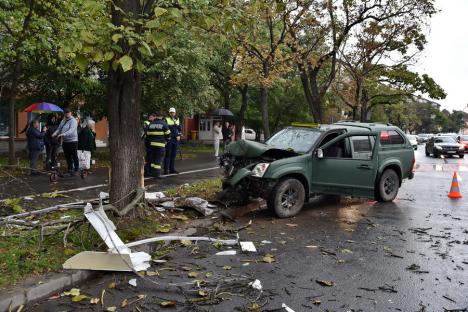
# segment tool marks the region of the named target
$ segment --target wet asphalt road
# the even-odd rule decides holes
[[[177,300],[176,307],[162,309],[170,311],[248,311],[255,303],[263,307],[257,311],[286,311],[280,307],[284,303],[295,311],[465,311],[468,307],[468,207],[466,199],[450,200],[447,195],[454,170],[458,170],[461,178],[461,193],[468,196],[468,161],[454,157],[445,160],[425,157],[422,145],[416,153],[417,171],[414,180],[405,181],[395,202],[382,204],[373,201],[344,198],[339,202],[327,200],[309,204],[297,217],[289,219],[276,219],[267,211],[251,213],[239,218],[235,224],[226,223],[227,227],[239,227],[252,220],[252,225],[239,232],[241,240],[252,240],[259,251],[255,254],[238,254],[234,256],[215,256],[216,249],[209,244],[199,243],[196,248],[174,245],[166,264],[154,264],[152,270],[160,270],[160,275],[149,278],[160,283],[194,281],[186,275],[191,271],[198,272],[198,279],[211,281],[216,278],[223,280],[245,276],[250,280],[259,279],[263,286],[263,292],[231,285],[223,289],[224,283],[219,283],[221,296],[230,299],[214,304],[196,306],[187,303],[186,298],[198,297],[178,289],[162,287],[138,278],[138,287],[129,286],[126,281],[135,276],[124,273],[119,274],[107,273],[81,287],[81,292],[93,297],[100,297],[103,289],[112,281],[117,281],[117,288],[106,290],[104,307],[115,306],[121,311],[157,311],[161,310],[159,303],[164,300]],[[87,302],[71,303],[69,297],[46,301],[28,308],[32,311],[103,311],[101,306],[91,305]],[[123,299],[133,300],[140,293],[147,297],[124,308],[120,308]],[[203,227],[197,234],[221,235]],[[334,286],[322,286],[316,280],[331,281]],[[224,231],[223,237],[234,237],[234,233]],[[272,242],[262,244],[263,239]]]

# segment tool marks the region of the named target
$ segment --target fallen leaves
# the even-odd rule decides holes
[[[299,225],[297,224],[293,224],[290,223],[286,224],[287,226],[292,227],[296,227]]]
[[[49,193],[45,192],[47,193],[43,193],[42,192],[41,197],[46,198],[60,198],[58,197],[65,198],[70,196],[68,196],[58,192],[57,190],[54,191]]]
[[[118,309],[114,306],[110,306],[112,307],[107,307],[105,311],[110,312],[114,312]]]
[[[84,295],[80,295],[82,294],[75,296],[72,297],[71,301],[74,302],[79,302],[85,299],[88,299],[88,296]]]
[[[147,271],[146,274],[148,277],[155,276],[159,276],[159,272],[157,271]]]
[[[270,254],[266,254],[262,259],[263,262],[271,264],[271,263],[275,262],[275,260],[274,256]]]
[[[190,240],[181,240],[181,242],[180,240],[181,244],[187,247],[192,245],[192,241]]]
[[[231,266],[225,265],[224,267],[223,265],[223,270],[230,270],[233,268]]]
[[[99,298],[91,298],[90,300],[90,304],[98,304],[100,300]]]
[[[69,291],[67,291],[63,293],[63,295],[72,297],[71,298],[71,301],[74,302],[79,302],[83,300],[88,299],[88,296],[81,294],[80,293],[80,289],[77,288],[73,288]]]
[[[194,271],[192,271],[188,273],[188,277],[192,278],[196,278],[198,275],[198,273]]]
[[[166,301],[161,301],[159,304],[160,306],[165,307],[172,307],[176,306],[176,301],[172,300],[164,300]]]
[[[321,280],[316,280],[316,282],[322,286],[329,287],[331,287],[335,285],[333,281]]]

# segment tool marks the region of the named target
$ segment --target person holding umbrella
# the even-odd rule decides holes
[[[65,157],[67,162],[68,170],[71,176],[76,175],[79,168],[79,163],[77,151],[78,143],[77,120],[73,116],[69,108],[64,109],[64,115],[65,115],[57,129],[53,134],[52,137],[62,138],[63,140],[62,146]]]
[[[40,123],[37,119],[30,122],[30,125],[26,132],[27,138],[27,146],[29,154],[30,168],[30,175],[37,175],[40,173],[36,171],[36,165],[39,154],[43,151],[44,145],[43,139],[44,137],[45,131],[47,131],[47,126],[40,132]]]

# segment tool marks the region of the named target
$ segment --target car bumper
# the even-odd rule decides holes
[[[464,155],[465,151],[466,150],[450,151],[442,150],[438,150],[434,152],[438,155],[450,156],[453,155]]]

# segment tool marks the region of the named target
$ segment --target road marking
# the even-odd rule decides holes
[[[466,172],[468,171],[468,166],[460,164],[455,163],[439,164],[432,164],[425,163],[421,164],[417,164],[415,167],[415,172],[435,172],[433,171],[440,172],[451,172],[455,171]]]
[[[80,191],[86,191],[84,190],[94,189],[106,186],[108,186],[107,182],[106,184],[102,184],[83,187],[72,189],[63,190],[57,191],[54,193],[62,194]],[[220,169],[219,165],[216,167],[207,168],[201,169],[188,171],[177,173],[179,174],[173,174],[163,175],[167,177],[172,176],[177,176],[187,174],[200,172],[213,170],[216,169]],[[22,198],[26,198],[27,197],[31,198],[36,196],[40,196],[40,194],[34,194],[30,195],[22,196]],[[144,179],[146,180],[153,179],[155,178],[149,177],[148,177]]]

